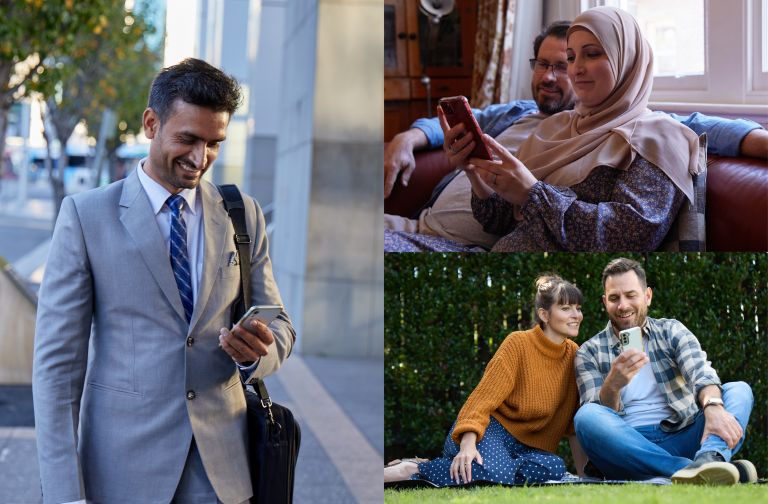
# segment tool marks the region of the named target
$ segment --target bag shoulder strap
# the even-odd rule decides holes
[[[234,240],[239,260],[241,283],[240,297],[233,307],[232,320],[237,321],[248,308],[250,301],[250,271],[251,267],[249,246],[251,242],[246,226],[244,202],[240,191],[235,184],[226,184],[216,186],[223,198],[225,207],[233,225],[234,231]],[[262,406],[268,411],[270,420],[274,423],[271,407],[272,403],[263,380],[257,379],[253,385],[254,391],[259,394]]]
[[[241,287],[240,299],[236,302],[233,314],[233,321],[237,320],[248,308],[251,297],[250,272],[251,267],[249,246],[252,241],[247,231],[244,203],[241,193],[235,184],[217,185],[219,191],[223,197],[225,208],[232,222],[234,230],[234,241],[238,256],[240,269]]]

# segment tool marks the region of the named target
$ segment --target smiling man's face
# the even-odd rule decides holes
[[[574,108],[576,96],[566,73],[556,73],[551,68],[542,74],[533,73],[531,85],[533,98],[542,113],[549,115]],[[536,57],[537,59],[548,64],[556,64],[567,65],[567,43],[565,39],[560,39],[554,36],[548,36],[543,39]]]
[[[152,140],[148,159],[143,165],[145,173],[174,195],[184,189],[193,189],[198,185],[202,176],[210,167],[218,155],[220,145],[225,139],[230,116],[225,110],[218,112],[208,108],[191,104],[177,98],[163,124],[153,109],[147,108],[144,114],[144,123],[145,135]]]
[[[651,287],[644,287],[634,270],[607,277],[605,281],[605,292],[602,299],[615,333],[633,327],[641,327],[645,322],[652,297]]]

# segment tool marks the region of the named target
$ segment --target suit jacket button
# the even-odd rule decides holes
[[[187,390],[187,398],[188,400],[192,400],[195,399],[196,395],[196,394],[193,390],[189,390],[188,392]]]
[[[189,347],[193,346],[193,345],[195,341],[193,337],[188,337],[186,341],[186,345]]]

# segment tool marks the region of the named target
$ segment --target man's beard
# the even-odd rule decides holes
[[[627,329],[631,327],[642,327],[645,323],[647,319],[648,313],[647,307],[642,309],[638,308],[635,312],[634,321],[625,328],[621,323],[619,318],[610,316],[609,317],[611,324],[616,334],[623,330]]]
[[[534,95],[539,111],[547,115],[552,115],[565,110],[573,109],[574,105],[575,105],[573,101],[566,101],[564,94],[560,88],[554,87],[538,86]],[[559,98],[555,96],[542,98],[539,93],[540,89],[545,89],[555,91],[559,94]]]

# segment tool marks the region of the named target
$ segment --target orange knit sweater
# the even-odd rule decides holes
[[[573,420],[578,404],[578,392],[575,378],[574,359],[578,345],[568,338],[561,344],[551,343],[538,325],[530,330],[511,333],[502,343],[488,364],[478,385],[470,395],[459,413],[452,437],[458,444],[464,432],[476,432],[480,443],[492,415],[518,440],[526,445],[555,453],[559,440],[565,435],[573,434]]]

